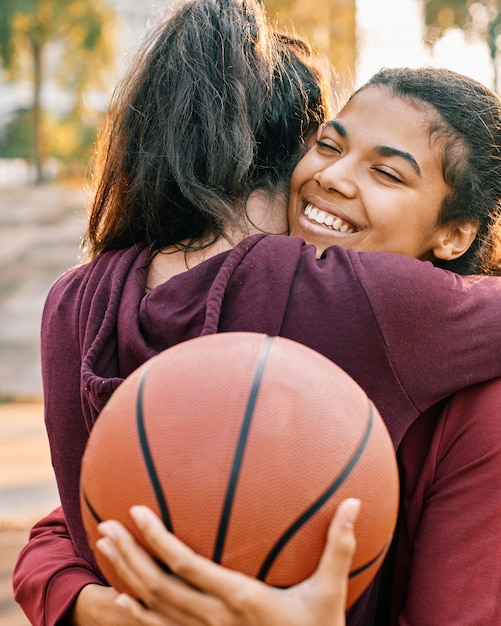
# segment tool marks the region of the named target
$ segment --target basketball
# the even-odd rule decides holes
[[[163,520],[167,528],[197,552],[225,566],[257,578],[273,586],[290,587],[313,574],[325,545],[328,527],[339,502],[348,497],[361,498],[361,510],[355,526],[357,545],[349,580],[348,607],[359,597],[379,568],[390,545],[397,518],[399,494],[398,472],[392,443],[379,413],[358,384],[339,367],[313,350],[291,340],[254,333],[223,333],[191,339],[156,355],[128,377],[113,394],[93,428],[83,457],[80,490],[83,522],[95,557],[108,582],[120,591],[127,591],[103,555],[94,546],[98,538],[97,523],[110,518],[120,520],[141,543],[139,534],[128,512],[132,505],[143,504],[153,509]]]

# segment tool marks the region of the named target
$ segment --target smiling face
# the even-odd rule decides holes
[[[443,243],[447,226],[438,224],[440,211],[445,198],[451,192],[442,175],[442,151],[440,142],[430,139],[430,124],[438,114],[430,108],[420,108],[394,95],[386,88],[370,86],[357,93],[340,112],[336,119],[324,125],[319,131],[316,144],[297,165],[292,177],[288,216],[291,235],[298,236],[316,246],[318,257],[327,246],[337,245],[362,251],[383,251],[400,253],[424,260],[435,258],[435,248]]]

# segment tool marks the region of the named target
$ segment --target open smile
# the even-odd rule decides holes
[[[347,221],[340,218],[340,217],[329,214],[324,211],[317,208],[310,203],[308,203],[305,208],[303,214],[308,220],[327,227],[337,232],[351,234],[358,232],[357,227]]]

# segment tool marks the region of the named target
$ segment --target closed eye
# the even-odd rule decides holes
[[[393,181],[401,183],[405,182],[400,177],[391,171],[389,171],[383,168],[378,167],[374,167],[373,170],[392,180]]]
[[[323,148],[340,154],[341,152],[340,148],[334,143],[328,140],[322,139],[318,139],[320,140],[317,140],[316,144],[318,148]]]

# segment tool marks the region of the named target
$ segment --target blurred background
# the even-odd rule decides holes
[[[0,8],[0,186],[10,186],[17,182],[38,182],[64,178],[81,177],[94,141],[96,127],[103,115],[113,86],[135,48],[152,25],[172,10],[173,4],[167,0],[2,0]],[[326,54],[338,70],[342,85],[348,89],[360,84],[383,65],[445,65],[472,75],[492,87],[497,87],[500,0],[321,0],[263,0],[269,15],[283,28],[306,36],[318,51]]]
[[[139,43],[158,20],[172,11],[174,3],[155,0],[0,0],[0,555],[0,622],[5,626],[27,626],[27,620],[13,601],[10,578],[13,564],[33,521],[58,504],[43,423],[38,341],[41,312],[48,289],[60,273],[81,260],[79,248],[89,196],[84,184],[98,126],[103,118],[113,88]],[[269,16],[284,29],[308,37],[318,53],[326,55],[338,69],[340,90],[347,93],[383,66],[422,65],[444,66],[469,75],[499,92],[501,53],[501,0],[263,0]]]

